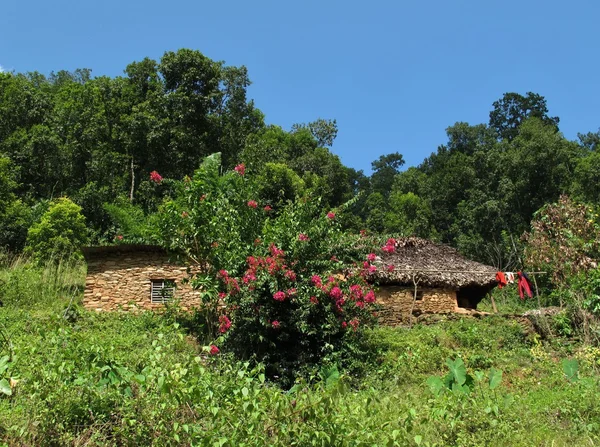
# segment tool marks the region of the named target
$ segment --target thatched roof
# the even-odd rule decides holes
[[[372,263],[377,267],[377,271],[369,276],[369,280],[376,280],[379,284],[398,285],[414,285],[413,276],[418,282],[418,286],[459,288],[475,286],[479,287],[494,286],[496,282],[496,268],[469,260],[464,257],[455,249],[449,246],[414,237],[396,239],[394,253],[383,253]]]

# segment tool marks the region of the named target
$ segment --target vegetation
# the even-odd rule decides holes
[[[50,74],[0,72],[0,441],[8,445],[418,445],[593,445],[600,442],[600,412],[597,403],[600,364],[599,133],[580,134],[578,142],[565,139],[541,94],[509,92],[493,104],[488,124],[456,123],[446,129],[448,140],[418,166],[405,169],[402,153],[383,154],[373,161],[371,175],[344,166],[330,150],[338,133],[336,121],[321,118],[286,129],[269,124],[245,93],[250,82],[247,70],[211,60],[197,51],[183,49],[127,65],[124,76],[92,78],[89,68]],[[374,326],[375,294],[365,279],[379,250],[394,251],[397,236],[415,235],[453,245],[470,258],[492,264],[500,270],[542,269],[548,274],[535,282],[536,300],[519,301],[505,289],[481,303],[484,310],[498,306],[502,314],[479,321],[460,319],[396,329]],[[202,291],[202,306],[192,314],[180,311],[174,302],[162,313],[94,314],[81,308],[84,271],[78,249],[82,244],[156,243],[204,268],[191,282]],[[533,317],[513,319],[529,309]],[[540,306],[560,306],[545,314]]]
[[[357,360],[352,369],[341,370],[332,365],[314,369],[311,377],[299,379],[291,389],[282,389],[266,380],[263,367],[240,363],[223,351],[215,355],[190,334],[186,320],[173,308],[162,314],[88,313],[79,308],[84,275],[82,267],[51,264],[36,268],[18,259],[0,270],[2,307],[0,311],[0,358],[13,355],[0,372],[0,384],[9,383],[11,395],[0,396],[0,441],[10,445],[246,445],[500,445],[593,445],[598,442],[600,416],[597,399],[600,352],[597,347],[582,344],[576,331],[571,336],[543,339],[533,333],[527,337],[519,323],[499,317],[482,320],[464,319],[411,328],[377,328],[364,332],[370,355]]]
[[[0,246],[15,252],[23,249],[28,228],[40,218],[48,201],[65,195],[82,207],[92,243],[110,243],[119,235],[138,241],[152,239],[152,232],[136,231],[119,219],[125,214],[151,216],[173,192],[171,181],[191,176],[206,156],[220,151],[225,171],[243,162],[249,174],[258,180],[256,199],[277,208],[308,193],[321,199],[323,210],[337,207],[358,195],[356,202],[338,217],[346,229],[356,232],[362,229],[431,238],[456,246],[467,256],[508,270],[514,255],[510,237],[517,241],[528,228],[535,212],[565,194],[588,205],[598,205],[598,133],[580,133],[578,141],[569,141],[559,132],[559,117],[550,116],[545,97],[535,93],[507,93],[493,103],[488,124],[455,123],[447,128],[448,140],[419,165],[402,171],[404,160],[401,153],[383,154],[373,161],[371,175],[344,166],[330,150],[338,133],[336,120],[319,119],[294,125],[289,131],[275,125],[266,125],[261,112],[245,93],[250,82],[246,67],[233,67],[211,60],[197,51],[183,49],[165,53],[159,62],[147,58],[126,66],[124,76],[93,78],[89,69],[57,72],[47,77],[39,73],[0,73],[0,184],[3,196],[0,208]],[[124,207],[131,204],[126,213],[116,213],[114,207]],[[161,180],[149,175],[155,171]]]

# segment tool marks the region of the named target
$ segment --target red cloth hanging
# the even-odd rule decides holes
[[[522,300],[524,299],[524,295],[527,294],[531,299],[533,296],[531,289],[531,285],[528,280],[523,274],[520,270],[517,274],[518,279],[518,283],[519,295]]]
[[[496,274],[496,279],[498,282],[498,288],[502,289],[503,287],[507,285],[507,281],[505,276],[503,272],[499,271]]]

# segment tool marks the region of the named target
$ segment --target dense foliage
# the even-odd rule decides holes
[[[371,309],[375,301],[374,293],[363,278],[371,264],[365,257],[367,244],[357,236],[345,234],[337,220],[335,211],[323,212],[318,199],[305,194],[293,202],[273,207],[267,202],[257,201],[258,184],[242,164],[221,175],[221,154],[214,154],[204,161],[193,177],[182,181],[175,199],[166,203],[160,212],[162,238],[170,248],[195,261],[202,269],[193,282],[203,293],[202,311],[205,317],[207,335],[220,338],[215,347],[227,347],[243,359],[253,358],[265,364],[268,375],[291,380],[302,370],[309,371],[318,363],[339,361],[348,343],[356,344],[360,334],[359,327],[372,320]]]
[[[247,96],[249,77],[245,67],[233,67],[211,60],[197,51],[184,49],[165,53],[159,61],[147,59],[126,66],[124,77],[91,77],[91,70],[60,71],[47,77],[39,73],[0,73],[0,184],[3,196],[0,208],[0,246],[11,251],[22,251],[28,228],[39,219],[47,207],[47,201],[65,195],[82,207],[92,243],[106,243],[122,237],[132,242],[157,241],[146,221],[174,192],[171,184],[149,176],[153,172],[176,181],[192,174],[206,156],[220,151],[224,170],[242,162],[257,181],[255,199],[276,209],[307,194],[319,198],[324,212],[357,196],[355,203],[338,217],[344,228],[432,238],[458,247],[465,255],[505,268],[512,268],[515,260],[514,244],[528,228],[535,212],[564,194],[595,207],[600,202],[598,144],[600,133],[580,133],[578,142],[566,140],[559,130],[559,117],[550,116],[546,99],[537,93],[507,93],[493,103],[488,124],[456,123],[447,128],[448,140],[418,166],[403,170],[404,160],[399,152],[381,155],[373,162],[371,175],[344,166],[330,150],[338,133],[336,120],[321,119],[293,126],[288,132],[277,125],[266,125],[261,113]]]

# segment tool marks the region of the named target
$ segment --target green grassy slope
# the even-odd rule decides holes
[[[540,341],[536,336],[525,336],[519,324],[502,318],[452,321],[409,329],[376,328],[369,333],[372,362],[353,366],[354,373],[337,375],[335,370],[321,371],[326,380],[300,383],[288,393],[265,381],[260,369],[230,360],[225,353],[211,357],[172,315],[138,314],[93,314],[78,307],[84,276],[83,268],[34,269],[20,262],[0,271],[0,300],[0,328],[10,339],[14,357],[3,377],[15,379],[12,396],[0,397],[0,445],[188,445],[211,446],[271,445],[367,446],[422,445],[584,446],[600,444],[600,381],[597,374],[600,351],[570,340]],[[446,359],[462,358],[470,375],[480,370],[486,377],[468,393],[446,391],[437,396],[428,387],[428,377],[447,375]],[[579,359],[579,380],[568,381],[560,364],[565,357]],[[486,380],[490,367],[504,371],[501,384],[492,390]],[[6,343],[0,342],[0,357],[10,351]]]

